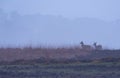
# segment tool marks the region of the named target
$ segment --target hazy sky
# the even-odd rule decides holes
[[[31,14],[35,13],[48,14],[57,15],[61,15],[65,17],[73,18],[84,17],[88,17],[97,18],[105,20],[113,20],[120,19],[120,0],[0,0],[1,7],[5,9],[7,11],[15,11],[15,10],[21,13],[26,14]]]
[[[78,43],[82,40],[87,42],[85,43],[90,43],[95,41],[109,47],[118,48],[120,47],[119,41],[120,39],[119,35],[120,31],[119,32],[120,26],[120,0],[0,0],[0,8],[4,11],[9,14],[12,12],[18,12],[19,14],[15,16],[16,18],[13,17],[12,19],[4,23],[0,23],[0,34],[2,36],[0,40],[0,44],[3,43],[9,43],[13,43],[17,44],[16,42],[20,43],[29,42],[34,43],[38,43],[39,41],[47,43],[55,43],[53,44],[59,43],[57,44],[71,43],[80,44]],[[26,15],[30,14],[30,16]],[[1,32],[4,32],[4,34],[2,33]],[[21,14],[21,16],[18,15]],[[10,34],[9,35],[9,36],[6,35]]]

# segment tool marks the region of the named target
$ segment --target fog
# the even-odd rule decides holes
[[[22,14],[34,14],[38,13],[39,15],[39,13],[45,15],[45,14],[50,15],[58,15],[63,16],[68,18],[72,18],[87,17],[97,18],[105,20],[115,20],[120,18],[120,12],[119,7],[120,7],[119,3],[120,5],[120,0],[73,0],[75,1],[71,0],[0,0],[1,6],[6,12],[17,11]]]
[[[120,48],[119,39],[120,41],[119,33],[120,33],[119,29],[120,23],[119,16],[120,18],[120,12],[119,7],[120,5],[118,5],[120,2],[119,0],[103,0],[99,1],[93,0],[88,1],[88,0],[83,1],[81,0],[77,0],[71,1],[73,0],[65,0],[67,1],[61,0],[50,0],[52,1],[46,0],[43,1],[39,0],[11,0],[12,1],[4,0],[6,1],[1,0],[0,3],[0,46],[13,46],[34,45],[51,45],[55,46],[72,45],[79,45],[80,41],[84,41],[86,45],[87,44],[93,44],[93,42],[98,42],[98,44],[102,44],[105,48]]]

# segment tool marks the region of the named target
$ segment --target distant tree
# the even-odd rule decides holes
[[[10,14],[11,19],[15,20],[19,18],[20,16],[21,15],[17,12],[15,11]]]
[[[0,22],[4,22],[7,18],[7,14],[1,9],[0,10]]]

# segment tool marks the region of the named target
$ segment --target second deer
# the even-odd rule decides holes
[[[93,45],[94,45],[95,50],[102,50],[102,45],[97,45],[96,41]]]

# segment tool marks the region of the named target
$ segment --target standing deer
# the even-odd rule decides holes
[[[91,50],[93,48],[89,45],[84,45],[83,41],[80,42],[80,43],[83,50]]]
[[[94,45],[96,51],[97,50],[102,50],[102,45],[97,45],[96,41],[93,45]]]

